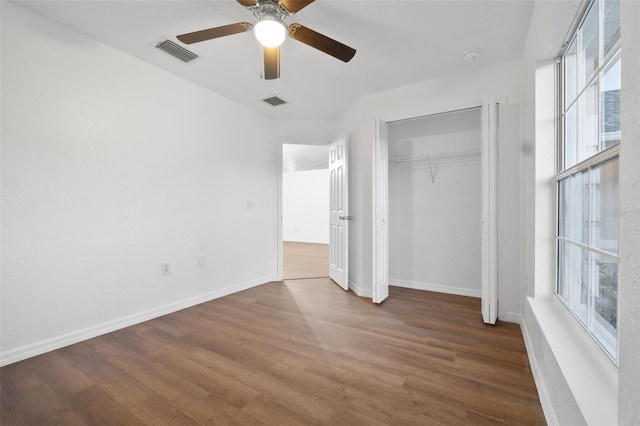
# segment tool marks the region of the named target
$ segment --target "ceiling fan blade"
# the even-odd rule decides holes
[[[305,7],[314,2],[314,0],[280,0],[280,5],[287,11],[291,14],[295,14],[301,10]]]
[[[238,3],[245,7],[249,7],[256,6],[257,2],[256,0],[237,0]]]
[[[264,76],[265,80],[269,80],[278,79],[280,76],[280,51],[279,47],[270,48],[268,47],[263,47],[264,57]]]
[[[294,23],[294,24],[289,25],[288,30],[290,37],[308,45],[345,62],[349,62],[355,54],[356,50],[335,40],[299,24]]]
[[[194,32],[176,36],[178,40],[186,44],[190,44],[226,36],[248,31],[252,28],[252,24],[245,22],[216,27]]]

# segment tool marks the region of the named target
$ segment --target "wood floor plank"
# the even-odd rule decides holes
[[[329,424],[336,426],[367,425],[372,426],[393,426],[374,417],[352,409],[348,407],[338,411],[330,418]]]
[[[104,354],[111,354],[110,345],[103,345],[99,343],[110,339],[110,334],[89,341],[82,345],[76,345],[60,350],[65,358],[74,364],[77,370],[90,377],[104,392],[124,406],[141,421],[147,424],[169,425],[174,424],[196,424],[172,406],[166,403],[165,399],[152,389],[139,382],[120,369],[112,365]],[[96,359],[102,362],[96,363]]]
[[[303,415],[269,399],[263,396],[260,396],[249,403],[241,410],[255,419],[260,421],[268,425],[280,425],[301,426],[313,423],[314,419],[311,417]]]
[[[42,379],[38,386],[6,395],[2,395],[0,401],[1,425],[21,424],[28,425],[48,425],[61,424],[57,422],[64,422],[64,424],[76,424],[78,425],[87,424],[63,392],[57,392],[54,386],[51,386]]]
[[[380,306],[341,289],[327,278],[269,283],[5,367],[0,370],[0,421],[4,425],[61,424],[122,424],[175,425],[202,424],[283,425],[388,425],[545,424],[519,326],[500,322],[494,327],[482,324],[478,299],[392,287],[389,300]]]
[[[77,368],[69,359],[62,356],[58,352],[53,352],[42,357],[44,363],[37,370],[44,380],[49,383],[55,385],[58,391],[62,391],[67,394],[72,394],[86,389],[92,385],[93,381]]]
[[[143,425],[145,424],[125,407],[98,386],[93,386],[78,393],[73,400],[73,405],[74,411],[80,415],[87,424],[94,425]]]

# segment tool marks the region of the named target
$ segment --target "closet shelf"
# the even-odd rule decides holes
[[[410,163],[431,162],[432,164],[441,163],[456,163],[458,162],[463,163],[480,159],[481,151],[479,150],[471,150],[469,151],[463,151],[449,152],[408,157],[402,157],[389,159],[389,163]]]
[[[449,152],[409,157],[402,157],[389,159],[389,163],[396,163],[394,164],[405,163],[411,164],[416,168],[429,168],[431,176],[432,183],[435,183],[435,178],[437,171],[440,166],[464,166],[470,164],[475,164],[480,161],[481,154],[481,150],[471,150],[469,151],[465,151]]]

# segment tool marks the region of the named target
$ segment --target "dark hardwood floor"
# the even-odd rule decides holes
[[[1,368],[1,425],[138,425],[228,424],[303,425],[314,424],[359,425],[545,424],[544,418],[529,366],[519,326],[512,324],[482,325],[478,299],[391,287],[390,298],[380,306],[341,289],[326,278],[270,283]]]

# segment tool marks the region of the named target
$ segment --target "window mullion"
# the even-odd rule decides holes
[[[599,63],[596,71],[594,75],[588,80],[582,88],[578,88],[575,98],[572,102],[567,103],[565,102],[563,103],[564,107],[562,111],[563,115],[571,108],[586,91],[592,85],[595,80],[600,78],[601,74],[604,70],[612,61],[616,56],[620,50],[619,48],[611,50],[607,57],[602,60],[602,63]],[[562,94],[563,99],[565,94]],[[564,72],[563,77],[564,79]]]
[[[591,275],[592,273],[592,251],[588,249],[587,252],[587,306],[586,322],[587,330],[592,330],[592,308],[593,292]],[[587,239],[586,243],[589,248],[591,248],[592,236],[591,234],[592,230],[592,195],[594,190],[593,185],[593,170],[589,167],[587,174],[588,187],[587,196]]]
[[[620,149],[620,144],[611,147],[587,159],[556,175],[556,180],[558,181],[562,180],[567,177],[575,174],[585,170],[594,165],[608,160],[614,158],[619,155]]]
[[[579,242],[562,236],[555,237],[560,241],[566,242],[575,245],[579,247],[593,252],[601,256],[617,261],[619,261],[619,256],[599,249],[594,247],[589,246]]]
[[[556,142],[555,173],[559,173],[563,168],[564,162],[564,153],[562,148],[563,144],[558,142],[564,140],[564,131],[565,127],[564,122],[564,118],[565,90],[566,90],[564,82],[565,68],[564,62],[560,56],[557,63],[556,70],[556,103],[555,101],[556,109]],[[556,198],[558,201],[558,187],[556,186],[557,197]],[[557,217],[557,208],[556,210],[556,219]]]

